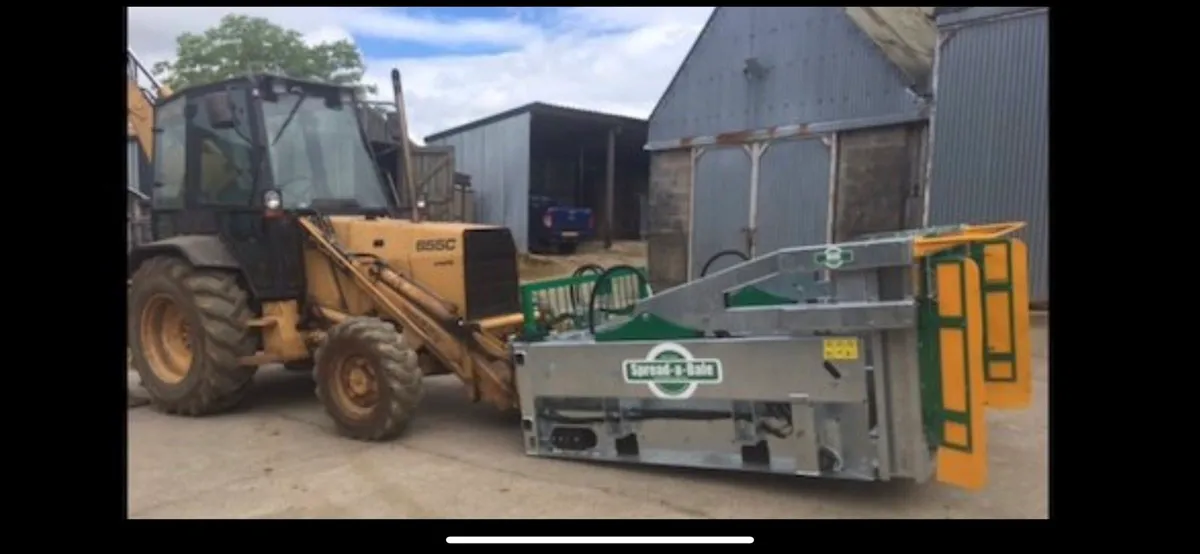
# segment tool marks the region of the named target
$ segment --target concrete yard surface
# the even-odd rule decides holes
[[[523,453],[517,419],[500,415],[487,405],[472,405],[453,376],[428,379],[426,399],[408,432],[394,442],[369,444],[338,437],[315,397],[309,375],[268,368],[261,371],[246,403],[230,414],[196,419],[168,416],[143,406],[129,409],[128,516],[138,518],[1048,518],[1048,368],[1044,357],[1035,358],[1035,401],[1027,411],[989,413],[990,486],[974,494],[937,484],[856,483],[781,476],[576,462],[528,457]]]

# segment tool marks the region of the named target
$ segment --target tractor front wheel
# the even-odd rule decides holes
[[[407,427],[423,394],[422,372],[417,363],[417,355],[406,343],[403,336],[390,324],[376,318],[351,318],[331,328],[324,343],[315,353],[315,375],[317,395],[343,435],[359,440],[378,441],[395,438]]]
[[[252,316],[247,294],[238,284],[235,276],[227,272],[197,269],[185,261],[174,257],[156,257],[144,262],[133,276],[129,299],[129,338],[132,363],[154,406],[168,413],[192,416],[211,414],[229,409],[243,399],[256,368],[240,366],[237,358],[254,354],[257,340],[247,325]]]

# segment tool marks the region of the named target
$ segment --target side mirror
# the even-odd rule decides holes
[[[210,125],[215,129],[228,129],[236,127],[236,118],[231,100],[227,92],[215,92],[206,96],[204,100],[204,106],[208,116]]]

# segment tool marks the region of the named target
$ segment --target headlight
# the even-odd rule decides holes
[[[425,209],[426,207],[426,200],[423,198],[419,199],[418,199],[416,204],[418,209]]]
[[[273,190],[269,190],[264,193],[264,204],[267,209],[272,210],[277,210],[281,208],[282,202],[281,194],[277,191]]]

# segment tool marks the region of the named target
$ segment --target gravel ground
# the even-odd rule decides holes
[[[862,484],[773,476],[586,463],[532,458],[523,454],[516,420],[502,417],[486,406],[470,404],[453,377],[430,378],[422,411],[406,435],[392,443],[366,444],[339,438],[314,397],[309,376],[275,369],[263,369],[245,405],[234,413],[201,419],[168,417],[143,406],[129,409],[128,514],[136,518],[359,517],[436,518],[1044,518],[1048,516],[1047,373],[1045,338],[1035,340],[1035,403],[1029,410],[990,413],[991,485],[978,495],[935,484],[915,485],[900,483]]]

